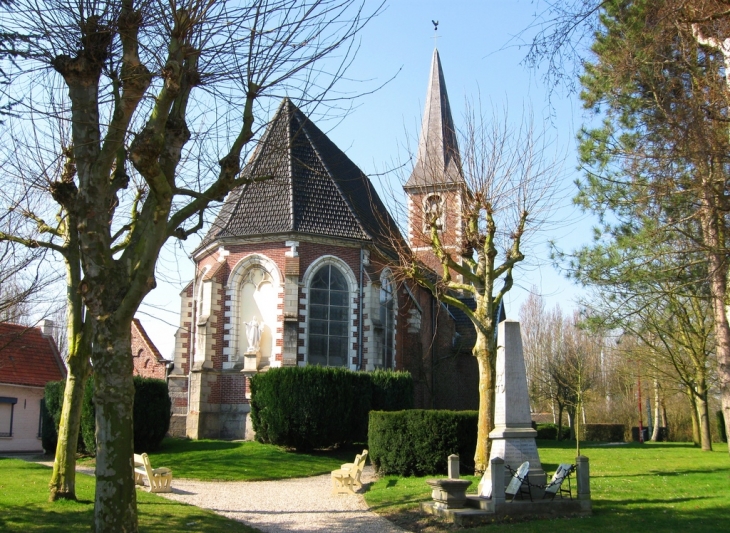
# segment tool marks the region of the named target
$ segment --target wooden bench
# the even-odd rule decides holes
[[[368,454],[366,449],[362,453],[357,455],[354,462],[341,465],[340,469],[331,472],[332,488],[332,493],[336,494],[343,493],[355,494],[355,488],[362,488],[361,476]]]
[[[172,477],[172,473],[171,469],[163,467],[159,468],[152,468],[147,453],[140,454],[134,454],[134,470],[135,484],[144,486],[144,478],[147,478],[149,486],[149,491],[155,493],[167,493],[172,492],[171,485]]]

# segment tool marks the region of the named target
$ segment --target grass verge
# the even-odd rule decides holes
[[[548,529],[564,533],[594,531],[647,533],[652,532],[710,533],[726,530],[730,521],[730,462],[725,445],[718,445],[715,452],[702,452],[690,444],[678,443],[649,443],[645,444],[603,445],[593,444],[583,446],[582,453],[590,458],[593,515],[587,518],[542,520],[491,525],[469,530],[487,532],[505,528],[517,532],[542,532]],[[388,475],[372,485],[364,497],[372,509],[410,530],[426,532],[456,529],[437,520],[424,518],[418,510],[419,502],[430,500],[430,491],[423,478],[402,478]],[[537,441],[544,470],[551,476],[559,463],[573,461],[575,457],[574,443],[560,443],[549,441]],[[477,478],[473,478],[472,490],[476,490]]]
[[[248,441],[238,442],[207,440],[191,440],[166,438],[159,451],[149,454],[153,467],[163,466],[172,468],[175,478],[186,478],[207,481],[217,480],[226,481],[251,481],[272,480],[321,475],[339,467],[344,462],[351,462],[362,448],[345,448],[323,452],[299,453],[291,452],[277,446]]]
[[[21,460],[0,457],[0,531],[25,533],[38,532],[50,533],[89,532],[93,523],[93,504],[95,480],[90,476],[78,474],[76,479],[78,502],[68,501],[48,502],[48,488],[51,472],[49,468]],[[137,494],[139,525],[140,531],[153,533],[192,532],[215,533],[219,532],[252,533],[258,530],[203,509],[172,501],[138,489]]]

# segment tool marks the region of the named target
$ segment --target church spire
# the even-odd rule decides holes
[[[425,107],[422,122],[418,149],[417,160],[412,173],[406,184],[405,189],[441,187],[464,183],[456,135],[438,50],[434,49]]]

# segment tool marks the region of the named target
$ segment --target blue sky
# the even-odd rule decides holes
[[[439,21],[437,45],[440,55],[456,128],[462,123],[465,99],[480,97],[484,107],[508,108],[511,117],[518,119],[525,108],[531,108],[538,124],[545,123],[560,149],[566,156],[559,200],[553,223],[534,236],[528,260],[515,274],[515,287],[505,300],[508,318],[517,318],[520,305],[534,285],[551,306],[558,302],[564,309],[572,308],[580,291],[554,269],[550,263],[548,241],[552,240],[567,252],[590,240],[593,221],[572,208],[570,201],[576,190],[572,183],[579,175],[575,159],[575,134],[583,119],[581,105],[576,96],[560,92],[549,93],[542,81],[540,73],[529,70],[521,64],[527,50],[518,45],[529,37],[519,37],[532,22],[539,3],[521,0],[441,1],[391,0],[381,15],[375,18],[360,35],[360,51],[347,76],[354,81],[343,84],[339,89],[349,93],[366,91],[394,78],[374,93],[356,99],[356,108],[344,117],[315,121],[332,139],[373,181],[383,196],[401,191],[400,184],[410,170],[409,158],[416,148],[434,43],[433,19]],[[179,291],[193,277],[193,263],[186,256],[194,243],[188,243],[184,249],[174,246],[161,258],[158,288],[150,293],[138,315],[163,355],[170,358],[174,345],[173,335],[179,319]],[[400,173],[391,170],[400,165],[404,167]]]

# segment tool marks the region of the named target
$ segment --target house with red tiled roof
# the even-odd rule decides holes
[[[165,359],[160,353],[150,338],[139,320],[135,318],[132,323],[131,330],[131,344],[134,368],[134,375],[149,378],[153,378],[165,380],[167,377],[167,369],[171,362]]]
[[[65,379],[66,373],[64,364],[54,341],[49,332],[52,323],[47,321],[40,327],[31,327],[7,323],[0,323],[0,452],[41,452],[41,403],[44,397],[44,389],[47,382]]]

